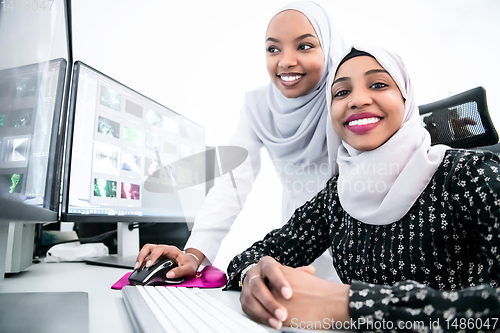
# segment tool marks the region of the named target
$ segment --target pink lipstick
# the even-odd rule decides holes
[[[361,113],[353,114],[346,120],[345,125],[349,130],[357,134],[363,134],[373,129],[379,125],[381,119],[383,118],[375,114],[368,112],[363,112]]]

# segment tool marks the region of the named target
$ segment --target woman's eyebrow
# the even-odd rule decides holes
[[[365,74],[365,76],[378,73],[385,73],[389,75],[391,75],[384,69],[374,69],[367,71]]]
[[[304,39],[308,37],[316,38],[317,40],[317,36],[314,35],[310,33],[306,33],[306,34],[300,36],[295,39],[295,41],[298,41]],[[267,41],[276,42],[274,43],[279,43],[280,41],[278,39],[271,37],[269,37],[265,40]]]
[[[365,75],[366,76],[378,73],[385,73],[389,75],[391,75],[384,69],[373,69],[366,72]],[[352,80],[351,79],[350,77],[340,77],[333,81],[332,86],[337,83],[340,82]]]
[[[296,38],[295,41],[298,41],[304,39],[308,37],[316,38],[317,40],[317,36],[314,35],[310,33],[305,33],[307,34],[304,34]]]
[[[346,81],[350,81],[352,79],[348,77],[340,77],[333,81],[332,86],[337,83],[340,82]]]

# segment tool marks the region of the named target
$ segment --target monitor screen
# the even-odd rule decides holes
[[[46,62],[38,63],[15,68],[0,70],[0,198],[19,202],[45,208],[54,212],[58,211],[58,190],[56,172],[55,167],[60,142],[59,133],[62,102],[66,69],[66,60],[61,58]],[[5,204],[6,209],[13,206]]]
[[[66,221],[79,222],[125,222],[129,221],[174,222],[192,221],[205,198],[205,131],[203,127],[114,80],[82,62],[76,62],[74,67],[69,114],[67,149],[63,190],[62,218]]]

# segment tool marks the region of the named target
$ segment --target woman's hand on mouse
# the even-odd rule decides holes
[[[153,265],[156,260],[162,256],[166,257],[175,261],[178,266],[174,268],[167,273],[167,278],[176,278],[186,276],[195,275],[200,265],[204,258],[204,255],[199,251],[195,249],[187,249],[187,254],[174,246],[150,244],[145,244],[139,253],[136,262],[135,269],[142,266],[142,265],[145,260],[147,267]]]

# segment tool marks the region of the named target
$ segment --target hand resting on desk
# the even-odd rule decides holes
[[[258,263],[248,271],[244,279],[240,299],[243,311],[252,319],[263,324],[279,329],[282,325],[289,326],[293,324],[292,319],[299,321],[323,321],[325,318],[329,320],[344,321],[349,320],[348,310],[349,286],[345,285],[332,283],[314,276],[314,268],[310,266],[295,268],[283,266],[271,257],[264,257]]]
[[[348,312],[349,291],[350,289],[349,285],[345,285],[332,282],[318,278],[299,268],[295,269],[287,266],[281,266],[281,271],[284,277],[291,286],[293,293],[292,297],[288,299],[284,298],[280,292],[270,284],[270,290],[275,299],[285,307],[288,313],[287,319],[283,322],[283,326],[291,326],[300,322],[318,322],[325,323],[324,319],[331,323],[331,320],[345,322],[350,320]]]

